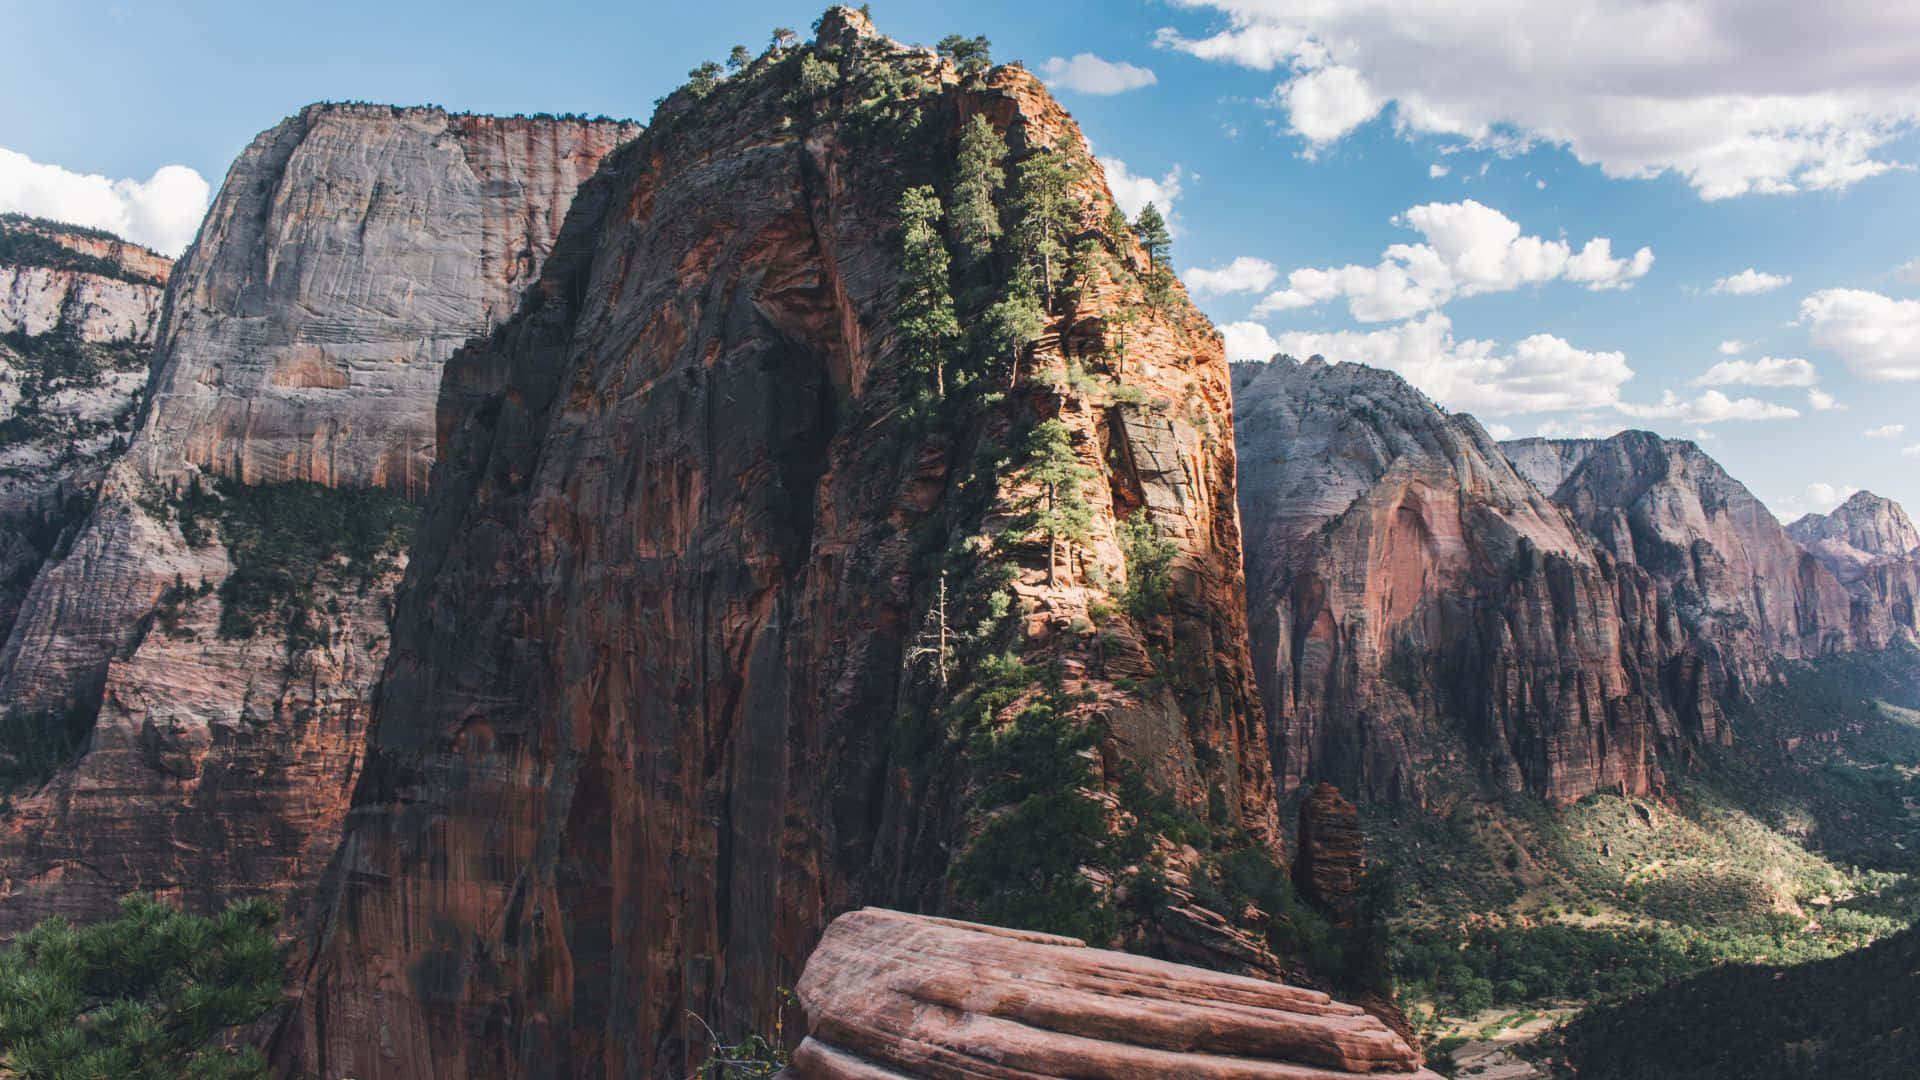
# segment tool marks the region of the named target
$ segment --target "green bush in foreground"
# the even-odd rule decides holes
[[[183,913],[144,894],[123,897],[120,918],[80,928],[57,916],[18,936],[12,948],[0,952],[0,1075],[45,1080],[108,1078],[235,1080],[268,1076],[267,1063],[257,1049],[233,1046],[236,1030],[266,1014],[278,1001],[285,974],[272,930],[280,917],[275,905],[263,899],[238,900],[213,917]]]

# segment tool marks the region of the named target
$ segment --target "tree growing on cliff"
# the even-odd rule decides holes
[[[951,34],[942,39],[935,48],[940,56],[954,63],[962,78],[969,79],[982,75],[992,67],[989,40],[983,36],[967,37],[956,34]]]
[[[1007,181],[1003,165],[1007,149],[1004,141],[982,114],[975,114],[963,125],[956,162],[952,206],[949,224],[965,264],[976,264],[990,254],[994,241],[1001,233],[996,197]]]
[[[736,44],[731,50],[726,65],[729,72],[736,73],[746,68],[752,61],[752,55],[745,45]]]
[[[950,259],[939,227],[942,214],[941,204],[932,187],[923,185],[904,192],[899,209],[902,233],[903,261],[902,293],[898,306],[898,326],[905,363],[912,369],[931,378],[936,399],[946,396],[946,361],[961,333],[951,294],[948,275]]]
[[[1023,256],[1031,261],[1038,275],[1039,290],[1045,306],[1051,309],[1058,272],[1067,255],[1069,241],[1078,223],[1078,202],[1074,195],[1074,185],[1080,177],[1074,156],[1058,148],[1039,150],[1019,163],[1015,170],[1016,194],[1014,212],[1018,222],[1017,245]]]
[[[688,71],[688,87],[696,96],[704,97],[717,86],[724,72],[722,65],[713,61],[707,61]]]
[[[1167,222],[1153,202],[1149,201],[1141,210],[1132,225],[1133,234],[1147,255],[1150,269],[1165,264],[1172,240]]]
[[[79,928],[56,916],[19,936],[10,950],[0,951],[0,1074],[37,1080],[74,1077],[188,1078],[230,1080],[268,1076],[267,1063],[257,1050],[236,1044],[238,1029],[259,1019],[278,1003],[285,972],[272,931],[280,916],[272,903],[259,899],[234,901],[219,916],[196,916],[173,909],[149,896],[134,894],[122,899],[120,918]]]
[[[798,41],[796,32],[790,28],[784,27],[777,27],[772,31],[770,42],[772,48],[776,50],[783,50],[793,47]]]
[[[1089,541],[1093,513],[1084,495],[1084,484],[1096,477],[1095,471],[1081,464],[1072,446],[1071,430],[1056,417],[1038,424],[1027,442],[1030,462],[1026,475],[1040,487],[1028,506],[1032,530],[1044,536],[1048,544],[1048,586],[1059,583],[1057,570],[1064,558],[1068,583],[1072,583],[1075,545]]]
[[[1021,353],[1045,328],[1045,313],[1026,276],[1017,274],[1005,293],[981,314],[976,330],[979,349],[991,365],[1004,357],[1009,388],[1018,380]]]
[[[1136,511],[1120,523],[1118,532],[1127,571],[1127,582],[1121,598],[1123,607],[1138,621],[1145,622],[1168,611],[1171,588],[1171,565],[1179,550],[1174,543],[1159,536],[1149,513],[1144,508]]]

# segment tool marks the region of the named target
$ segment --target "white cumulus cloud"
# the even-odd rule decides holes
[[[1551,334],[1533,334],[1504,351],[1493,341],[1455,339],[1449,318],[1436,312],[1377,331],[1289,332],[1270,337],[1275,349],[1297,356],[1323,355],[1334,361],[1351,361],[1394,370],[1442,405],[1480,415],[1499,416],[1517,413],[1604,407],[1617,402],[1619,387],[1634,376],[1621,352],[1582,350]]]
[[[1715,386],[1742,385],[1768,387],[1812,387],[1818,382],[1818,374],[1814,364],[1800,358],[1777,358],[1768,356],[1755,360],[1736,360],[1719,362],[1692,382],[1697,386]]]
[[[1920,444],[1916,444],[1905,447],[1901,451],[1902,456],[1915,457],[1920,457]]]
[[[1165,218],[1171,232],[1178,236],[1180,229],[1175,217],[1174,206],[1182,191],[1182,180],[1186,171],[1177,163],[1159,180],[1134,174],[1122,159],[1102,156],[1098,158],[1115,201],[1129,217],[1136,216],[1147,203],[1152,202]]]
[[[1650,270],[1654,257],[1649,247],[1641,247],[1630,257],[1614,257],[1610,238],[1593,237],[1577,252],[1564,241],[1523,234],[1520,225],[1497,210],[1470,199],[1455,203],[1431,203],[1413,207],[1397,218],[1424,236],[1425,242],[1390,245],[1377,265],[1297,269],[1288,274],[1287,287],[1269,295],[1255,308],[1255,315],[1306,307],[1344,297],[1354,318],[1364,322],[1398,320],[1437,308],[1457,297],[1512,290],[1527,284],[1566,279],[1596,290],[1627,287]]]
[[[1261,324],[1247,321],[1240,321],[1223,325],[1218,328],[1223,338],[1226,355],[1229,362],[1257,361],[1264,362],[1283,351],[1269,330]]]
[[[1228,265],[1216,268],[1197,268],[1188,271],[1182,276],[1189,289],[1198,294],[1254,293],[1266,289],[1277,278],[1278,270],[1273,264],[1265,260],[1241,255],[1232,260]]]
[[[1428,170],[1428,175],[1430,179],[1435,179],[1442,178],[1448,175],[1450,171],[1449,167],[1443,164],[1434,163],[1429,165]]]
[[[1152,70],[1122,61],[1109,61],[1089,52],[1082,52],[1069,59],[1056,56],[1049,59],[1043,65],[1044,78],[1050,85],[1092,95],[1114,95],[1156,84],[1157,78]]]
[[[22,154],[0,148],[0,211],[18,212],[78,225],[104,229],[170,256],[178,256],[192,240],[205,213],[211,186],[195,170],[181,165],[164,165],[145,181],[76,173],[54,165],[36,162]]]
[[[1920,256],[1895,268],[1893,272],[1895,277],[1904,282],[1914,284],[1920,284]]]
[[[1734,420],[1761,420],[1794,418],[1802,415],[1796,409],[1750,397],[1734,399],[1717,390],[1708,390],[1695,398],[1683,398],[1670,391],[1665,391],[1657,404],[1640,404],[1621,402],[1615,405],[1622,413],[1640,419],[1664,419],[1689,424],[1710,424]]]
[[[1821,513],[1829,512],[1861,488],[1855,485],[1817,482],[1807,485],[1801,492],[1769,501],[1782,519],[1787,520],[1808,512]]]
[[[1828,289],[1815,292],[1801,303],[1801,321],[1808,325],[1811,343],[1839,355],[1855,375],[1875,380],[1906,381],[1920,379],[1920,300],[1899,300],[1870,291],[1854,289]]]
[[[1833,411],[1842,410],[1846,408],[1832,395],[1817,388],[1808,390],[1808,397],[1809,407],[1816,411]]]
[[[1732,356],[1741,354],[1751,347],[1752,343],[1735,339],[1721,341],[1717,347],[1717,351],[1722,355]]]
[[[1892,438],[1901,435],[1905,430],[1905,425],[1901,423],[1894,423],[1866,429],[1863,433],[1867,438]]]
[[[1537,426],[1534,434],[1543,438],[1608,438],[1622,430],[1621,424],[1603,416],[1590,414],[1569,418],[1555,418],[1544,421]]]
[[[1708,292],[1718,294],[1747,295],[1769,292],[1790,283],[1792,277],[1767,273],[1750,267],[1738,273],[1717,279],[1709,288]]]
[[[1512,152],[1536,141],[1559,145],[1613,177],[1647,178],[1671,171],[1685,178],[1702,198],[1840,188],[1903,165],[1883,152],[1920,122],[1920,5],[1856,0],[1825,5],[1769,0],[1667,0],[1663,2],[1492,0],[1467,5],[1401,0],[1173,0],[1175,6],[1214,14],[1224,22],[1212,32],[1160,30],[1159,44],[1203,58],[1282,74],[1274,97],[1289,113],[1288,128],[1318,147],[1385,111],[1399,129]]]

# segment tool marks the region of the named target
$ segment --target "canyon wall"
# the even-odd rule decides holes
[[[64,550],[85,518],[93,492],[108,464],[124,450],[145,378],[171,260],[103,233],[16,215],[0,215],[0,641],[10,631],[30,584],[48,558]]]
[[[664,102],[647,136],[612,156],[589,185],[523,313],[450,363],[441,397],[445,444],[396,613],[393,641],[343,842],[326,878],[302,1002],[277,1046],[283,1067],[356,1077],[686,1075],[705,1032],[763,1029],[831,916],[868,902],[965,913],[972,903],[952,872],[1005,815],[1027,812],[996,791],[1056,774],[1036,800],[1125,822],[1130,777],[1219,829],[1280,851],[1263,726],[1247,653],[1228,373],[1219,339],[1174,284],[1155,302],[1142,291],[1153,270],[1130,237],[1102,230],[1112,200],[1072,120],[1023,69],[973,73],[876,36],[861,13],[829,11],[814,44],[770,51],[727,80],[688,86]],[[993,252],[955,258],[954,293],[965,323],[987,306],[980,289],[1017,302],[1024,281],[1045,292],[1033,324],[928,366],[929,321],[903,315],[933,286],[903,266],[903,188],[923,181],[947,192],[960,131],[978,116],[1012,148]],[[1013,221],[1015,198],[1065,210],[1074,268],[1022,243],[1037,216]],[[1062,187],[1014,164],[1066,164]],[[995,866],[1005,890],[1028,887],[1016,866]],[[987,770],[1019,745],[1015,775]],[[1050,742],[1060,720],[1089,741]]]
[[[1233,367],[1253,654],[1269,719],[1277,779],[1284,791],[1326,780],[1362,797],[1430,805],[1479,783],[1565,801],[1602,789],[1644,792],[1659,780],[1654,750],[1684,729],[1661,684],[1678,631],[1642,575],[1595,545],[1562,510],[1519,474],[1473,418],[1445,414],[1395,374],[1358,365],[1281,358]]]
[[[0,658],[0,696],[16,729],[66,730],[83,752],[42,783],[10,793],[12,812],[0,825],[0,933],[55,913],[92,918],[135,887],[205,907],[241,891],[265,890],[299,905],[333,849],[363,740],[368,696],[384,661],[392,599],[433,452],[435,396],[442,364],[461,342],[510,314],[551,248],[577,188],[636,127],[608,121],[460,116],[429,108],[316,104],[257,137],[234,164],[196,241],[171,274],[157,334],[150,391],[125,451],[106,469],[90,511],[33,580]]]

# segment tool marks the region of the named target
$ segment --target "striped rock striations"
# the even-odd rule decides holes
[[[36,790],[11,792],[14,813],[0,823],[0,933],[53,913],[89,918],[135,887],[205,906],[244,888],[300,900],[332,852],[363,741],[368,696],[384,661],[393,591],[404,568],[409,499],[422,497],[431,457],[439,370],[457,345],[508,315],[537,275],[581,182],[637,127],[608,121],[460,116],[429,108],[315,104],[258,137],[235,162],[196,241],[171,274],[154,351],[152,384],[126,452],[107,470],[91,513],[34,580],[0,658],[0,696],[13,714],[80,733],[85,753]]]
[[[1426,804],[1465,777],[1562,801],[1605,788],[1644,791],[1657,782],[1656,745],[1680,733],[1682,722],[1666,704],[1660,655],[1677,630],[1652,601],[1646,578],[1595,546],[1563,511],[1520,476],[1474,420],[1445,414],[1395,374],[1358,365],[1279,359],[1234,367],[1234,381],[1252,649],[1270,724],[1277,780],[1285,790],[1324,780],[1364,798]]]
[[[1263,726],[1247,656],[1227,366],[1217,337],[1174,287],[1160,306],[1142,303],[1137,245],[1101,233],[1112,200],[1074,125],[1034,77],[1014,67],[964,76],[932,54],[878,38],[862,14],[834,8],[811,45],[772,50],[724,81],[681,89],[587,187],[524,313],[450,363],[441,401],[446,443],[396,612],[393,641],[347,829],[325,882],[304,999],[277,1046],[285,1068],[356,1077],[686,1075],[705,1033],[764,1029],[833,914],[867,903],[965,911],[947,872],[996,813],[972,755],[1035,719],[1043,699],[1096,739],[1050,766],[1089,774],[1065,793],[1099,811],[1132,773],[1193,811],[1279,847]],[[1065,188],[1073,239],[1101,245],[1016,347],[965,354],[936,379],[906,355],[899,209],[907,183],[946,184],[963,120],[982,115],[1020,161],[1047,148],[1086,165]],[[1035,530],[1046,484],[1022,448],[1043,428],[1064,436],[1040,460],[1078,475],[1087,518],[1057,545]],[[1130,573],[1119,539],[1121,519],[1147,523],[1169,555],[1165,603],[1130,614],[1115,603]],[[997,288],[1007,280],[990,268],[960,282]]]
[[[1078,940],[866,908],[840,917],[829,927],[796,989],[810,1029],[782,1076],[797,1080],[890,1080],[903,1077],[977,1077],[983,1080],[1022,1080],[1040,1076],[1205,1078],[1209,1080],[1331,1080],[1359,1076],[1435,1078],[1404,1041],[1377,1018],[1315,991],[1090,947]]]

